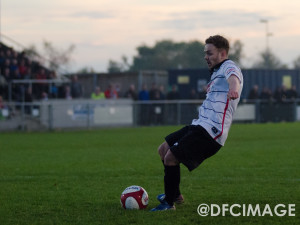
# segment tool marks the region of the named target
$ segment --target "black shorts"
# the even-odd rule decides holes
[[[222,146],[213,139],[202,126],[188,125],[177,131],[168,135],[165,139],[169,146],[171,151],[179,162],[182,163],[191,171],[196,168],[206,159],[217,153]]]

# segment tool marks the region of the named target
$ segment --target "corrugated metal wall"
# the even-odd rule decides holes
[[[273,93],[277,87],[281,87],[284,83],[289,89],[289,85],[296,85],[297,92],[300,93],[300,70],[276,70],[254,69],[243,69],[244,83],[242,98],[247,98],[248,95],[251,89],[254,85],[259,85],[259,93],[264,87],[268,87]],[[190,90],[194,88],[199,91],[199,84],[201,84],[203,80],[210,81],[210,72],[206,69],[179,69],[177,70],[169,70],[169,86],[174,84],[178,86],[178,89],[182,98],[188,98]],[[189,78],[189,82],[185,79],[179,79],[188,76]]]
[[[290,76],[290,85],[296,85],[297,91],[299,94],[300,92],[300,71],[298,70],[273,70],[253,69],[246,69],[242,71],[244,76],[244,84],[243,97],[247,97],[251,89],[255,84],[259,86],[259,91],[261,91],[264,87],[268,87],[273,93],[277,87],[281,87],[284,83],[284,79],[287,78],[288,81]],[[289,88],[287,84],[286,83],[287,88]]]

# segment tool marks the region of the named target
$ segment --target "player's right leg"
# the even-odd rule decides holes
[[[180,179],[180,168],[178,160],[174,160],[175,158],[170,157],[170,152],[168,158],[167,156],[171,146],[178,144],[178,142],[189,130],[188,126],[187,126],[179,130],[168,135],[165,139],[166,141],[161,144],[158,148],[158,154],[159,154],[164,166],[165,177],[164,178],[165,194],[161,194],[157,198],[161,204],[151,210],[152,211],[159,211],[164,210],[175,209],[174,203],[179,196],[183,199],[179,189]]]
[[[184,202],[184,198],[182,194],[180,194],[174,199],[174,203],[179,204],[185,203]],[[162,194],[161,194],[157,196],[157,200],[161,203],[163,203],[165,201],[165,197],[166,197],[164,193]]]
[[[178,160],[177,160],[169,149],[169,145],[165,142],[159,147],[158,152],[161,157],[164,156],[162,160],[164,164],[164,174],[165,172],[164,180],[165,194],[160,194],[157,198],[161,204],[151,210],[152,211],[173,210],[175,209],[174,202],[179,199],[178,198],[182,199],[182,203],[183,202],[183,198],[181,194],[180,193],[179,187],[180,181],[180,168]]]
[[[161,194],[157,196],[157,200],[161,203],[164,204],[165,201],[169,202],[172,206],[175,201],[175,203],[180,204],[184,202],[183,196],[181,195],[179,187],[180,183],[180,168],[178,160],[175,157],[170,150],[167,150],[167,153],[166,153],[163,161],[165,169],[165,175],[164,179],[165,189],[165,194]],[[161,146],[161,151],[164,152],[164,147],[169,147],[168,143],[166,146],[164,143]],[[168,201],[169,198],[173,199],[171,200],[173,201]],[[166,197],[166,194],[169,194],[168,197]],[[170,178],[170,176],[172,177],[174,178]],[[170,194],[172,197],[169,196]],[[171,181],[171,186],[170,184]]]

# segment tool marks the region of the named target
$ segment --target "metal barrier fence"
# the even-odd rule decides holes
[[[24,130],[41,130],[64,129],[84,129],[105,127],[118,126],[146,126],[169,125],[177,125],[190,124],[193,119],[198,118],[198,108],[203,102],[199,100],[157,101],[133,101],[125,99],[119,99],[117,100],[54,100],[41,102],[25,103],[6,103],[0,110],[0,131]],[[234,117],[234,122],[261,122],[300,121],[300,100],[280,102],[252,101],[243,101],[238,107]]]

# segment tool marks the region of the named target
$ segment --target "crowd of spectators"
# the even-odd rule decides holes
[[[151,100],[176,100],[183,99],[178,90],[178,89],[177,85],[173,85],[171,86],[169,91],[165,91],[165,89],[164,85],[157,85],[156,83],[152,83],[151,87],[149,90],[146,84],[143,84],[141,90],[137,92],[135,87],[132,83],[129,88],[125,93],[124,97],[126,98],[130,98],[134,100],[146,101]],[[189,95],[188,99],[205,99],[206,95],[206,88],[204,88],[203,92],[197,92],[196,89],[191,89]]]
[[[250,91],[248,95],[247,99],[251,100],[255,100],[259,99],[264,100],[270,100],[268,101],[274,100],[278,102],[283,102],[287,100],[291,100],[299,98],[298,97],[298,95],[297,90],[295,85],[292,85],[290,89],[287,89],[283,84],[281,87],[277,87],[273,93],[270,88],[264,86],[260,93],[259,88],[259,86],[258,85],[254,85]]]
[[[124,98],[131,99],[135,101],[137,100],[141,101],[158,100],[174,100],[181,99],[181,97],[179,93],[176,85],[172,85],[171,89],[169,92],[165,92],[165,89],[163,85],[159,85],[159,87],[156,83],[152,83],[150,90],[146,84],[142,84],[141,90],[137,90],[134,84],[131,84],[128,89],[127,89],[123,95],[121,95],[117,85],[111,84],[108,85],[107,89],[103,92],[102,93],[100,87],[96,87],[95,91],[91,94],[91,98],[94,99],[111,99]]]
[[[74,99],[83,97],[83,89],[76,75],[72,76],[70,83],[58,86],[54,83],[48,84],[45,80],[56,79],[56,73],[42,66],[39,62],[33,61],[27,56],[25,52],[18,52],[0,42],[0,98],[7,101],[11,97],[13,101],[21,102],[30,102],[34,99],[44,100],[48,100],[48,98],[53,98]],[[129,98],[135,100],[145,101],[152,100],[173,100],[182,99],[176,85],[172,85],[169,91],[165,91],[165,87],[162,85],[158,85],[153,82],[149,89],[145,83],[140,90],[136,90],[135,85],[131,84],[125,92],[125,94],[121,94],[119,85],[115,84],[109,84],[107,88],[103,91],[98,87],[95,88],[94,92],[90,95],[92,99],[108,99]],[[267,87],[263,87],[260,91],[258,85],[254,85],[246,98],[250,100],[258,99],[269,100],[284,101],[290,99],[294,99],[298,98],[298,93],[294,84],[288,91],[285,86],[278,87],[273,92]],[[205,99],[206,95],[206,86],[204,85],[199,93],[196,89],[191,89],[187,99]],[[31,84],[27,83],[21,84],[23,85],[12,83],[11,88],[12,93],[9,97],[8,84],[13,80],[37,80]]]
[[[101,87],[96,87],[95,91],[91,95],[91,99],[110,99],[125,98],[129,99],[142,101],[165,100],[178,100],[183,99],[178,90],[177,85],[173,85],[169,87],[169,91],[165,91],[165,87],[162,85],[157,85],[156,83],[152,83],[150,90],[146,84],[142,84],[141,90],[137,90],[134,84],[131,84],[127,90],[125,91],[124,95],[121,95],[118,89],[113,84],[109,84],[107,88],[103,93],[100,88]],[[299,95],[298,96],[297,90],[295,84],[288,90],[284,85],[275,89],[273,93],[268,87],[263,87],[260,92],[258,85],[254,85],[248,94],[246,99],[251,100],[261,99],[264,100],[271,100],[282,101],[290,99],[297,99]],[[199,92],[194,88],[191,89],[187,98],[184,99],[197,100],[197,99],[202,100],[206,98],[206,85],[203,85],[201,91]]]
[[[5,99],[9,98],[8,94],[9,82],[13,80],[25,80],[34,79],[42,81],[32,86],[32,95],[38,99],[40,99],[46,94],[52,95],[59,94],[54,92],[56,88],[49,89],[48,85],[41,80],[56,79],[56,75],[54,71],[49,70],[41,65],[39,62],[33,61],[28,57],[25,52],[17,52],[12,48],[0,43],[0,95]],[[26,92],[29,87],[29,84],[23,85],[12,84],[12,99],[16,101],[23,101]]]

